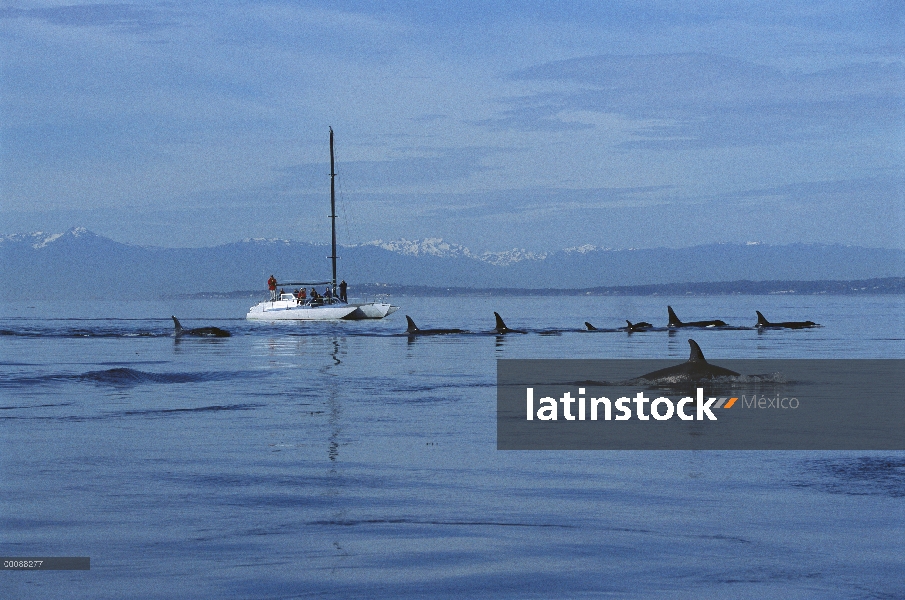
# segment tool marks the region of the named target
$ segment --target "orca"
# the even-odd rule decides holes
[[[690,358],[684,363],[645,374],[639,378],[650,381],[667,378],[674,378],[686,381],[696,381],[724,376],[738,376],[739,373],[713,365],[707,362],[698,344],[693,340],[689,338],[690,352]]]
[[[230,332],[216,327],[206,327],[190,329],[184,329],[176,317],[172,315],[172,319],[174,323],[176,337],[180,337],[186,335],[208,337],[229,337],[231,336]]]
[[[764,328],[780,328],[797,329],[819,327],[819,325],[811,321],[797,322],[782,322],[772,323],[767,321],[767,320],[760,311],[755,311],[758,317],[756,325],[757,329]]]
[[[461,329],[427,329],[423,330],[418,328],[412,319],[407,314],[406,316],[408,327],[406,333],[411,336],[414,335],[436,335],[449,334],[466,333],[466,331]]]
[[[701,321],[689,322],[682,322],[676,315],[671,306],[668,306],[668,314],[669,316],[668,327],[672,328],[691,327],[723,327],[727,325],[724,321],[720,320]]]
[[[495,317],[496,321],[496,327],[494,331],[496,334],[519,333],[527,333],[522,330],[516,330],[508,328],[501,317],[497,312],[494,312]]]
[[[585,322],[586,330],[581,331],[596,332],[616,332],[621,331],[625,328],[618,328],[614,329],[608,328],[600,328],[596,327],[589,322]]]
[[[625,329],[628,333],[639,331],[644,331],[653,327],[651,323],[643,322],[633,323],[627,320],[626,321],[627,325]]]

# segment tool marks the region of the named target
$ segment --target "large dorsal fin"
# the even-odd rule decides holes
[[[756,326],[765,326],[770,324],[760,311],[756,311],[757,317],[758,317]]]
[[[588,331],[594,331],[598,329],[591,324],[592,323],[586,322],[585,321],[585,325]]]
[[[418,331],[418,329],[416,325],[412,319],[407,315],[406,316],[407,322],[408,324],[407,333],[413,333]]]
[[[626,320],[627,325],[627,329],[631,329],[633,328],[633,324],[628,320]]]
[[[183,329],[179,321],[178,320],[175,316],[171,316],[172,320],[173,320],[175,329],[175,333],[177,334],[182,333]]]
[[[501,317],[497,312],[494,312],[495,317],[496,321],[496,331],[504,331],[508,329],[508,328]]]
[[[671,327],[673,325],[678,325],[682,323],[675,313],[671,306],[668,306],[668,313],[669,319],[668,323]]]
[[[707,362],[699,346],[694,340],[690,339],[688,340],[690,347],[690,353],[689,362]]]

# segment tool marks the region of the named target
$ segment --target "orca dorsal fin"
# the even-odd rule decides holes
[[[682,323],[675,313],[671,306],[667,306],[669,319],[668,323],[670,326],[674,325],[678,325]]]
[[[585,321],[585,325],[588,331],[593,331],[598,329],[591,324],[592,323],[586,322]]]
[[[418,329],[416,325],[412,319],[407,315],[406,316],[407,322],[408,324],[407,333],[413,333],[418,331]]]
[[[770,324],[760,311],[756,311],[757,317],[758,317],[756,325],[759,326],[765,326]]]
[[[172,320],[173,320],[175,329],[175,333],[177,334],[182,333],[183,329],[179,321],[178,320],[175,316],[171,316]]]
[[[690,347],[690,353],[689,362],[707,362],[699,346],[694,340],[690,339],[688,340]]]
[[[627,325],[627,329],[631,329],[633,328],[633,324],[630,321],[626,320]]]
[[[493,312],[496,320],[496,331],[504,331],[508,329],[508,328],[501,317],[497,312]]]

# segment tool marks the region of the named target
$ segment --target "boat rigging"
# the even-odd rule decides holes
[[[303,286],[328,285],[330,293],[323,296],[306,297],[301,293],[297,296],[291,293],[280,293],[278,298],[273,295],[270,300],[261,302],[250,308],[245,318],[252,320],[276,321],[281,320],[339,320],[382,319],[400,308],[386,302],[371,302],[351,303],[347,302],[337,294],[337,263],[335,173],[334,154],[334,137],[332,126],[329,130],[330,166],[331,248],[332,279],[327,282],[272,282],[271,289],[278,287]]]

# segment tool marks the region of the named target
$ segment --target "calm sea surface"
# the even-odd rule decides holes
[[[688,337],[694,337],[708,358],[905,358],[905,296],[773,296],[667,298],[395,298],[402,309],[384,321],[264,325],[243,320],[249,301],[39,302],[0,305],[0,554],[11,556],[91,556],[91,571],[0,572],[0,598],[573,598],[577,597],[744,598],[905,598],[905,452],[497,452],[495,402],[496,358],[688,358]],[[825,327],[798,331],[583,332],[585,320],[601,328],[618,328],[627,319],[665,325],[667,303],[685,320],[722,319],[732,325],[752,326],[757,308],[773,321],[811,319]],[[423,328],[456,327],[484,333],[493,329],[493,310],[527,335],[457,335],[414,338],[403,335],[407,313]],[[229,339],[173,339],[172,313],[187,327],[216,326],[232,331]]]

